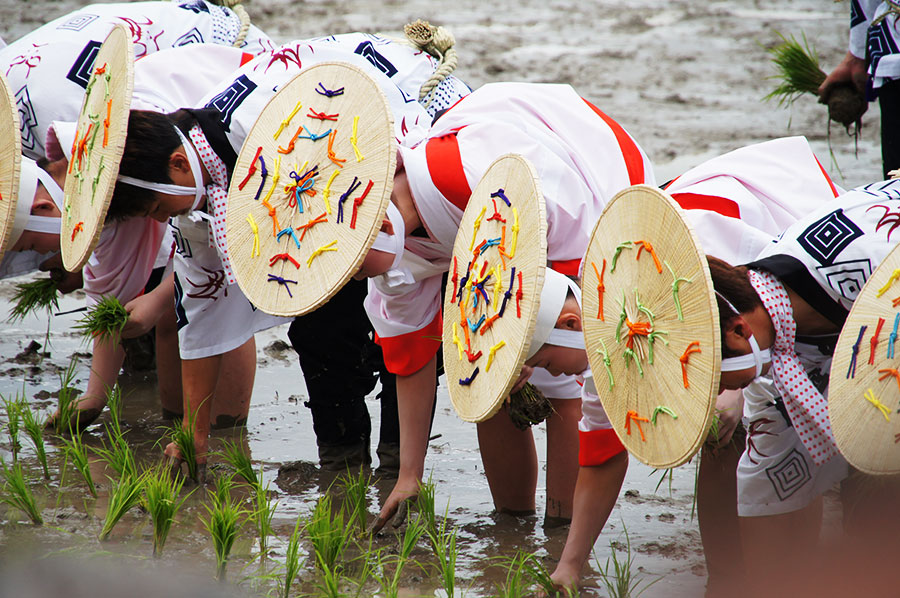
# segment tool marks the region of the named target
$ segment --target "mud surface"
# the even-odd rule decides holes
[[[772,69],[764,48],[776,42],[776,32],[806,36],[817,48],[827,71],[845,53],[849,5],[818,0],[702,2],[678,0],[662,3],[649,1],[499,0],[489,3],[471,0],[255,0],[247,5],[254,22],[280,41],[357,30],[398,33],[404,22],[419,17],[449,26],[456,36],[461,63],[457,74],[474,87],[497,80],[568,83],[627,128],[651,156],[661,183],[706,159],[744,145],[790,134],[807,135],[824,166],[847,188],[881,178],[877,106],[869,109],[857,147],[835,124],[829,151],[825,110],[810,97],[800,99],[790,111],[760,100],[770,90]],[[437,484],[437,510],[448,504],[451,521],[459,527],[459,585],[470,596],[489,596],[504,573],[489,565],[491,558],[520,550],[537,551],[551,570],[565,540],[566,528],[544,531],[539,517],[516,518],[494,515],[477,448],[474,427],[458,420],[442,387],[434,429],[442,436],[432,442],[426,466]],[[257,337],[260,364],[245,442],[279,503],[275,517],[274,562],[283,561],[288,538],[298,516],[305,517],[334,476],[319,472],[304,383],[292,352],[285,344],[286,328],[276,328]],[[657,489],[660,474],[632,461],[621,497],[595,549],[601,565],[610,554],[610,541],[621,550],[626,546],[626,528],[639,573],[649,580],[660,578],[643,596],[702,596],[705,572],[697,522],[692,516],[694,466],[683,467]],[[0,561],[29,550],[38,553],[116,553],[130,559],[150,559],[153,532],[147,516],[138,510],[130,512],[102,545],[96,539],[106,507],[108,484],[102,482],[99,499],[92,498],[71,472],[61,479],[61,448],[50,441],[51,480],[36,487],[47,526],[32,528],[20,513],[0,504]],[[8,397],[24,390],[34,408],[48,414],[55,404],[60,372],[74,355],[79,357],[76,385],[83,389],[89,372],[86,349],[70,328],[78,314],[53,318],[49,348],[43,348],[46,320],[31,318],[17,325],[0,324],[0,393]],[[153,375],[136,375],[124,380],[129,440],[145,462],[158,459],[162,425]],[[171,534],[158,568],[193,563],[211,575],[216,568],[212,545],[198,518],[205,515],[201,489],[192,495]],[[41,23],[82,5],[70,0],[0,0],[0,36],[11,41]],[[252,528],[246,527],[237,540],[228,579],[237,580],[258,576]],[[405,580],[411,595],[432,595],[439,582],[434,574],[419,572]],[[393,482],[379,482],[369,496],[369,512],[374,513]],[[30,480],[39,480],[39,467],[27,441],[22,456]],[[0,282],[0,315],[11,296],[12,281]],[[533,428],[542,462],[546,454],[543,426]],[[596,564],[592,564],[587,594],[599,595]],[[84,301],[75,294],[61,301],[61,311],[78,307]],[[0,434],[0,456],[10,459],[6,434]],[[368,405],[377,431],[378,404],[372,397]],[[99,446],[100,435],[96,426],[86,441]],[[539,515],[544,504],[542,471],[538,497]],[[94,479],[106,480],[99,464]]]

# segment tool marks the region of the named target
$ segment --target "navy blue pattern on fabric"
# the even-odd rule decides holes
[[[219,121],[226,132],[230,131],[231,120],[234,112],[257,86],[257,84],[253,82],[245,75],[241,75],[226,89],[214,97],[205,107],[218,112],[220,116]]]
[[[103,43],[92,39],[84,48],[67,74],[67,79],[77,84],[83,88],[86,88],[89,81],[91,72],[97,55],[102,44]]]
[[[805,249],[810,256],[824,266],[832,265],[836,256],[853,241],[863,235],[863,231],[845,215],[843,209],[838,209],[809,226],[797,239],[798,243]]]
[[[36,149],[38,142],[37,137],[34,131],[39,125],[28,91],[27,85],[23,85],[15,94],[16,104],[17,104],[20,124],[20,133],[23,149],[32,150]]]

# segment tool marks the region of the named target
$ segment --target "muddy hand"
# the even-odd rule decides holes
[[[176,444],[173,442],[167,445],[164,451],[164,459],[166,467],[168,467],[171,475],[173,479],[177,479],[182,473],[182,465],[185,461],[181,453]]]
[[[385,503],[380,513],[371,527],[369,531],[372,535],[378,532],[387,524],[388,521],[392,520],[392,527],[397,528],[404,522],[408,514],[410,503],[417,498],[419,484],[417,479],[413,481],[414,487],[407,483],[402,483],[399,479]]]

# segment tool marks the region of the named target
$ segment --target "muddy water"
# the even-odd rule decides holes
[[[846,52],[847,2],[748,0],[716,2],[630,0],[579,2],[572,0],[309,0],[254,0],[247,5],[254,21],[279,41],[357,30],[397,32],[405,21],[421,17],[450,26],[457,39],[460,57],[459,75],[474,87],[497,80],[569,83],[624,125],[650,154],[661,183],[708,158],[743,145],[789,134],[807,135],[826,168],[847,188],[881,178],[877,107],[865,116],[863,134],[857,145],[835,126],[829,145],[824,110],[810,98],[800,99],[790,111],[759,100],[770,88],[771,69],[764,48],[777,40],[775,32],[806,36],[818,49],[827,70]],[[490,498],[476,446],[474,428],[452,414],[445,388],[441,388],[434,431],[442,435],[431,443],[427,465],[437,485],[437,508],[449,505],[450,518],[459,528],[459,585],[471,596],[489,596],[503,573],[489,566],[491,558],[523,549],[540,553],[551,568],[565,540],[565,530],[543,531],[538,517],[518,519],[492,515]],[[264,350],[274,341],[286,339],[282,328],[258,335],[259,368],[247,434],[248,448],[278,500],[274,563],[284,558],[286,540],[298,516],[305,517],[331,478],[315,471],[316,451],[302,378],[291,351],[274,356]],[[703,592],[705,573],[696,520],[691,517],[694,476],[693,465],[675,471],[670,492],[666,483],[656,492],[658,476],[633,461],[618,503],[595,549],[601,564],[610,553],[609,541],[624,544],[627,527],[637,566],[648,580],[661,578],[644,596],[697,596]],[[50,443],[51,481],[39,486],[38,495],[47,524],[39,529],[28,525],[19,513],[0,505],[0,561],[29,549],[41,555],[55,552],[112,553],[143,562],[151,553],[151,528],[148,517],[136,510],[128,514],[103,545],[96,540],[106,503],[104,483],[98,499],[92,499],[72,472],[60,479],[61,452]],[[43,343],[45,321],[33,318],[16,325],[0,324],[0,393],[8,396],[23,389],[36,410],[51,412],[59,383],[57,373],[73,355],[87,350],[68,330],[76,316],[53,317],[50,356],[39,365],[10,361],[33,340]],[[200,489],[192,496],[170,535],[161,564],[166,567],[193,563],[211,576],[216,568],[212,545],[198,518],[205,516]],[[129,439],[147,461],[157,458],[161,425],[152,377],[124,380]],[[0,0],[0,36],[11,41],[41,23],[82,5],[73,0]],[[234,548],[230,579],[258,576],[251,530],[245,529]],[[417,572],[405,578],[411,595],[433,595],[438,584],[435,574]],[[27,442],[23,459],[30,479],[39,480],[39,469]],[[374,512],[392,483],[378,483],[370,495],[370,512]],[[0,282],[0,313],[4,313],[12,284]],[[85,387],[89,367],[83,359],[78,368],[79,388]],[[543,429],[534,430],[542,462],[546,455]],[[280,466],[297,462],[292,474],[276,483]],[[63,299],[62,310],[81,306],[78,296]],[[300,590],[312,591],[312,576],[305,572]],[[9,459],[9,442],[1,434],[0,454]],[[378,404],[371,398],[369,405],[377,430]],[[596,564],[587,581],[597,594]],[[542,471],[537,504],[544,503]],[[88,442],[100,443],[97,431]]]
[[[437,488],[437,510],[449,509],[449,518],[459,529],[458,583],[469,596],[490,596],[505,574],[491,559],[513,555],[520,549],[540,554],[549,568],[562,549],[567,529],[543,530],[540,517],[494,515],[477,448],[474,427],[459,420],[452,411],[445,387],[441,386],[434,430],[440,436],[432,441],[427,465]],[[274,556],[270,568],[283,561],[286,543],[298,517],[307,517],[321,493],[335,478],[316,469],[316,450],[309,411],[303,405],[307,393],[291,350],[272,348],[272,343],[285,337],[283,326],[257,336],[259,367],[245,440],[255,466],[260,466],[278,504],[274,522]],[[87,555],[111,553],[142,561],[152,554],[152,527],[149,517],[137,508],[128,513],[113,531],[108,542],[96,540],[108,503],[107,469],[95,462],[91,473],[99,485],[99,498],[92,498],[77,473],[70,467],[62,479],[63,457],[58,443],[47,433],[51,480],[42,482],[40,467],[29,442],[23,438],[22,463],[35,491],[46,525],[36,529],[20,512],[0,505],[0,560],[31,550],[40,555],[72,552]],[[662,578],[646,595],[696,596],[706,580],[696,522],[691,520],[693,466],[675,471],[670,496],[667,483],[654,493],[660,475],[635,462],[629,470],[624,493],[597,547],[597,558],[605,562],[611,540],[623,547],[627,528],[637,565],[649,579]],[[73,354],[78,354],[76,386],[83,390],[88,374],[85,345],[68,330],[78,314],[52,319],[49,356],[37,365],[16,363],[16,358],[33,340],[44,343],[45,321],[32,317],[20,324],[6,326],[0,344],[0,394],[11,396],[24,389],[33,408],[45,415],[53,411],[60,383],[58,375]],[[157,443],[168,423],[160,416],[153,376],[133,376],[122,379],[126,395],[123,420],[127,422],[128,438],[142,462],[155,463],[162,451]],[[200,487],[187,502],[169,536],[160,565],[182,566],[189,562],[212,575],[216,569],[212,543],[202,525],[206,490]],[[258,552],[252,526],[246,525],[235,547],[228,571],[232,580],[261,575],[253,556]],[[413,595],[432,595],[440,583],[433,573],[412,570],[406,581]],[[393,483],[377,482],[368,496],[373,515]],[[103,426],[94,426],[85,437],[87,444],[100,447]],[[542,463],[546,456],[544,431],[537,427],[535,435]],[[66,297],[61,304],[62,311],[80,306],[78,297]],[[379,407],[373,395],[368,402],[376,431]],[[235,438],[234,432],[218,432],[211,449],[220,448],[222,438]],[[306,572],[298,588],[311,591],[315,579]],[[8,301],[11,282],[0,284],[0,299]],[[11,458],[5,432],[0,452],[7,461]],[[394,541],[390,536],[377,539],[376,546],[391,546]],[[430,562],[428,551],[420,547],[416,558]],[[543,471],[539,483],[538,505],[543,505]],[[588,585],[597,584],[593,574]],[[108,421],[108,412],[99,421]]]

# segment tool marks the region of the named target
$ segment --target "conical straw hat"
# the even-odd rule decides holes
[[[15,101],[5,78],[0,73],[0,133],[0,138],[3,142],[0,146],[0,260],[8,248],[11,234],[15,220],[19,187],[19,179],[21,159],[21,144],[18,115]]]
[[[65,186],[64,212],[61,219],[61,233],[60,242],[64,267],[70,271],[80,270],[88,260],[100,237],[112,197],[125,144],[133,87],[134,53],[130,34],[121,23],[113,28],[98,51],[88,84],[77,124],[75,143]]]
[[[719,381],[721,357],[719,320],[712,284],[704,254],[678,206],[664,191],[640,184],[622,191],[608,204],[594,229],[583,266],[582,298],[585,341],[597,391],[615,432],[629,451],[641,461],[655,468],[675,467],[689,460],[700,448],[710,428]],[[629,358],[628,330],[634,330]],[[673,293],[673,282],[677,280],[678,293]]]
[[[255,306],[273,315],[294,316],[313,311],[331,297],[356,273],[381,227],[391,193],[396,163],[396,152],[391,111],[381,90],[362,70],[345,63],[321,63],[298,74],[272,98],[255,123],[240,152],[229,189],[226,223],[230,259],[238,285]],[[301,188],[302,212],[295,196]],[[315,173],[303,179],[316,167]]]
[[[449,280],[444,300],[443,353],[451,401],[461,419],[472,422],[484,421],[497,413],[519,375],[527,354],[537,318],[547,253],[545,205],[535,170],[525,158],[517,155],[506,155],[496,160],[489,168],[470,197],[455,240]]]
[[[896,344],[898,329],[898,310],[894,303],[900,295],[900,251],[895,247],[871,275],[856,299],[841,332],[834,354],[830,375],[828,402],[830,421],[838,449],[850,464],[868,474],[884,475],[900,473],[900,414],[898,410],[900,399],[900,376],[897,372],[900,349]],[[856,367],[851,369],[851,362],[857,342]]]

